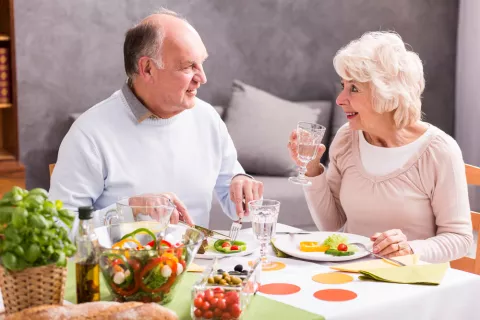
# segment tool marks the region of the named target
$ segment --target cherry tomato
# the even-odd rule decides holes
[[[214,297],[214,294],[212,290],[210,289],[209,289],[205,291],[204,296],[204,302],[205,300],[208,301]]]
[[[218,298],[213,298],[208,302],[210,302],[211,308],[212,309],[214,309],[216,307],[219,300]]]
[[[217,293],[213,296],[215,296],[215,298],[222,299],[224,298],[224,293]]]
[[[201,309],[195,309],[194,314],[196,317],[201,318],[203,314]]]
[[[222,310],[225,310],[227,306],[227,303],[225,299],[219,299],[216,305],[216,307]]]
[[[225,295],[226,302],[228,305],[237,304],[239,303],[239,296],[237,292],[231,291],[232,292],[227,292]]]
[[[200,298],[204,299],[205,296],[204,292],[199,292],[196,297],[196,298]]]
[[[220,319],[225,320],[230,320],[231,318],[231,314],[227,312],[225,312],[222,314],[222,318]]]
[[[236,245],[232,245],[231,248],[231,250],[239,250],[239,247]]]
[[[210,311],[206,311],[203,315],[204,318],[207,319],[212,319],[213,317],[213,312],[209,310]]]
[[[202,310],[206,311],[210,309],[210,303],[208,301],[204,301],[202,306],[201,307]]]
[[[203,304],[203,299],[200,297],[196,297],[198,298],[194,299],[194,306],[197,308],[201,308]]]
[[[222,244],[222,248],[229,247],[231,246],[230,242],[225,242]]]
[[[217,309],[216,307],[213,313],[215,317],[221,317],[223,312],[222,310],[217,307]]]
[[[232,316],[232,317],[237,318],[240,316],[241,312],[242,312],[240,307],[239,304],[234,304],[230,306],[229,309]]]
[[[220,287],[217,287],[213,289],[213,292],[216,293],[223,293],[224,291],[224,289]]]
[[[348,249],[347,245],[346,245],[342,243],[338,245],[337,250],[340,251],[347,251]]]

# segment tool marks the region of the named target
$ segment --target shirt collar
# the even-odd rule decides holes
[[[158,119],[158,117],[145,107],[145,106],[135,95],[130,87],[127,82],[123,86],[121,90],[132,112],[136,118],[139,124],[148,118],[153,119]]]

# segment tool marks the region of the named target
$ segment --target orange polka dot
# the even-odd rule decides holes
[[[321,273],[314,276],[312,278],[313,281],[318,282],[324,284],[342,284],[347,283],[353,281],[353,277],[349,275],[342,273],[335,272],[332,272],[328,273]]]
[[[358,295],[354,292],[349,290],[337,289],[327,289],[323,290],[320,290],[314,293],[314,297],[320,300],[327,301],[347,301],[355,299]]]
[[[295,285],[286,283],[270,283],[272,284],[268,284],[260,286],[259,291],[265,294],[276,295],[286,295],[293,294],[298,292],[302,289],[301,288]]]

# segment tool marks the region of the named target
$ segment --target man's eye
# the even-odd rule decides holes
[[[358,92],[358,88],[357,90],[356,86],[352,85],[351,87],[351,91],[354,92]]]

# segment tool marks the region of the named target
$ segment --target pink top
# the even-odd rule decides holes
[[[372,176],[365,171],[360,158],[358,131],[350,129],[347,123],[338,132],[330,148],[330,167],[321,175],[309,178],[313,185],[304,188],[306,198],[313,220],[319,229],[325,231],[337,231],[344,226],[344,232],[362,235],[368,237],[377,232],[382,232],[392,229],[400,229],[405,234],[414,253],[419,255],[422,260],[428,262],[444,262],[457,259],[466,255],[473,241],[469,201],[464,162],[458,145],[454,139],[436,127],[430,126],[432,131],[422,147],[401,167],[389,174],[382,176]]]

